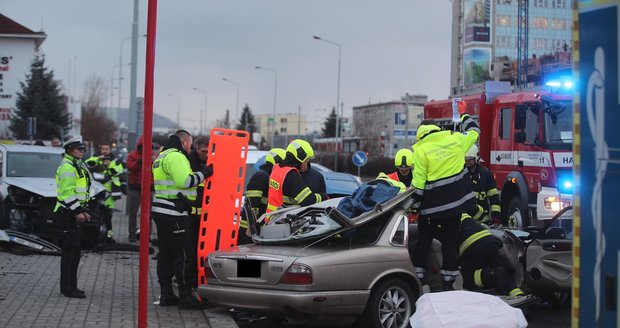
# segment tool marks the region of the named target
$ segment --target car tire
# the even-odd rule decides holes
[[[527,208],[523,206],[522,199],[518,196],[514,196],[510,201],[508,207],[508,216],[506,224],[509,227],[520,229],[524,229],[525,227],[529,226],[530,222],[527,210]]]
[[[414,294],[408,284],[399,279],[394,278],[383,281],[373,288],[367,303],[364,313],[357,321],[357,327],[405,328],[409,326],[409,319],[414,311]]]

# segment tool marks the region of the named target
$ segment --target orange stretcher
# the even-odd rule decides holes
[[[206,284],[204,268],[204,262],[210,253],[216,250],[228,248],[236,246],[240,221],[240,213],[242,206],[242,198],[244,189],[245,169],[248,152],[249,134],[244,131],[215,128],[211,130],[207,165],[213,164],[213,175],[205,181],[198,241],[198,285]]]

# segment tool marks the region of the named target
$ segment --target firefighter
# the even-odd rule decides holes
[[[192,202],[190,211],[190,215],[192,243],[191,249],[193,253],[192,253],[191,258],[193,258],[191,271],[195,273],[195,279],[191,279],[190,281],[192,288],[196,288],[198,282],[197,278],[198,266],[198,260],[197,256],[198,242],[202,209],[202,204],[204,189],[204,180],[196,188],[196,197]],[[188,156],[190,166],[192,171],[200,171],[206,165],[209,148],[209,139],[206,137],[198,137],[194,142],[193,147]]]
[[[468,170],[468,175],[472,185],[477,203],[477,210],[473,218],[483,223],[489,224],[491,222],[494,224],[501,224],[501,210],[498,192],[496,182],[491,171],[480,164],[480,159],[477,145],[473,145],[468,151],[465,156],[465,164]]]
[[[465,108],[459,108],[464,133],[456,133],[452,131],[443,131],[436,125],[423,121],[417,131],[417,143],[413,146],[414,152],[414,172],[412,185],[415,189],[412,195],[414,202],[413,207],[418,209],[419,213],[418,223],[419,233],[419,240],[411,254],[416,273],[420,279],[424,278],[432,240],[435,238],[441,241],[442,247],[443,264],[441,271],[444,290],[452,290],[454,281],[458,275],[458,262],[457,237],[461,214],[472,212],[475,208],[475,200],[471,185],[466,178],[467,171],[463,164],[466,151],[477,141],[479,134],[479,128],[475,121],[465,114]]]
[[[404,183],[408,188],[411,184],[413,177],[413,153],[410,149],[403,148],[398,151],[395,156],[394,163],[397,170],[394,172],[388,175],[388,177],[394,180]]]
[[[270,213],[285,205],[295,205],[306,206],[324,201],[329,197],[324,193],[313,193],[307,185],[299,171],[305,171],[310,159],[314,157],[314,152],[311,146],[307,141],[300,139],[295,139],[286,147],[286,156],[283,161],[273,167],[269,180],[268,201],[266,212]]]
[[[61,163],[56,170],[57,200],[54,210],[56,220],[61,232],[62,249],[61,256],[60,291],[65,297],[74,298],[85,298],[85,292],[77,287],[77,273],[81,255],[80,243],[81,223],[91,220],[87,210],[87,204],[89,196],[90,179],[89,174],[82,161],[85,150],[81,135],[67,140],[63,145],[65,152]]]
[[[500,250],[503,246],[502,242],[491,234],[491,232],[480,223],[467,214],[462,214],[458,236],[459,248],[459,258],[460,270],[463,277],[463,287],[468,290],[485,289],[495,288],[499,294],[513,296],[524,296],[523,291],[517,287],[513,272],[507,269],[507,264],[501,255]]]
[[[105,243],[114,243],[114,234],[112,224],[112,219],[113,211],[115,208],[115,201],[120,199],[122,194],[121,187],[120,176],[123,170],[123,166],[114,157],[109,143],[104,143],[100,145],[100,154],[89,158],[85,162],[93,172],[101,173],[103,177],[99,182],[101,182],[106,190],[108,195],[104,201],[104,204],[106,208],[103,220],[106,230]]]
[[[165,306],[176,305],[181,308],[201,309],[205,307],[193,296],[191,287],[192,279],[196,280],[196,272],[192,272],[192,241],[190,220],[188,214],[191,207],[191,202],[196,196],[196,187],[207,177],[212,174],[212,167],[203,166],[200,171],[192,172],[187,154],[191,149],[192,137],[186,130],[179,130],[167,140],[163,150],[153,164],[153,173],[155,194],[151,209],[153,218],[157,226],[157,232],[159,243],[159,251],[157,267],[158,280],[161,288],[160,305]],[[179,291],[179,298],[174,293],[172,287],[172,280],[175,276]]]
[[[281,148],[272,148],[265,157],[265,163],[259,167],[259,169],[250,179],[247,185],[245,195],[246,199],[250,202],[250,206],[255,218],[258,218],[266,212],[268,199],[269,183],[269,178],[274,166],[282,161],[286,156],[286,151]],[[240,222],[239,238],[243,243],[252,242],[246,238],[246,233],[248,226],[247,218],[242,218]]]

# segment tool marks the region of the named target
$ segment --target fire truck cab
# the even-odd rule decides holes
[[[481,164],[487,166],[495,176],[500,194],[502,213],[508,225],[521,228],[539,223],[537,221],[550,219],[562,208],[572,203],[573,183],[572,167],[573,163],[572,148],[572,96],[567,94],[556,94],[541,92],[511,92],[510,82],[485,82],[484,92],[458,96],[467,103],[467,112],[479,123],[481,130],[479,145]],[[460,126],[452,122],[453,112],[451,99],[431,101],[424,105],[425,119],[434,119],[442,128],[460,131]]]

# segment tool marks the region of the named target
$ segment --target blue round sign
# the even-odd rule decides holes
[[[367,163],[368,159],[368,158],[365,152],[361,151],[357,151],[353,154],[352,158],[353,164],[359,167],[363,166]]]

